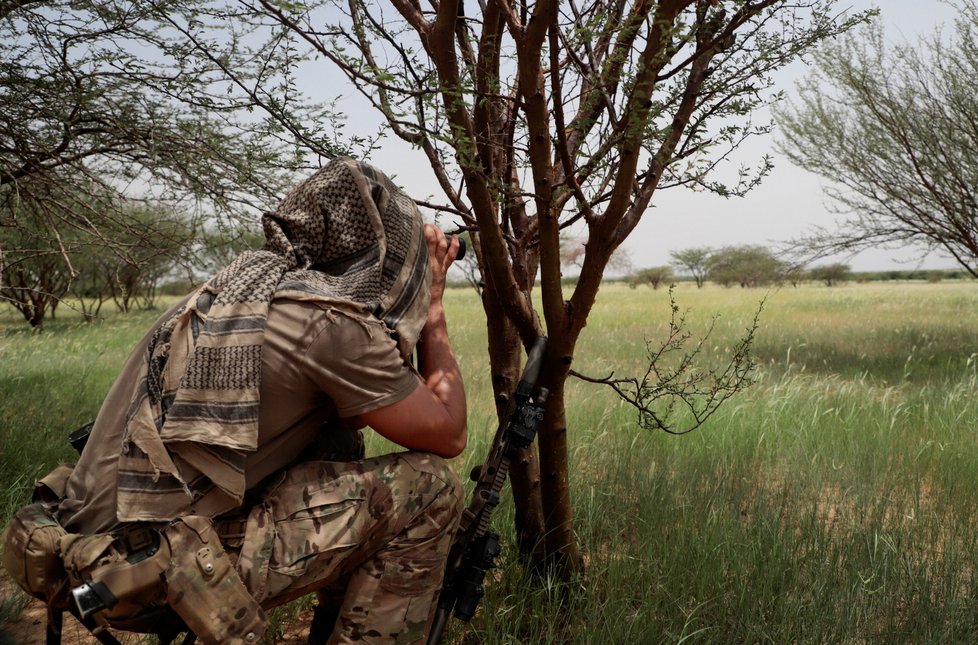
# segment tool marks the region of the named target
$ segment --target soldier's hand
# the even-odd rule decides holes
[[[449,238],[445,233],[435,226],[430,224],[424,224],[424,231],[425,239],[428,247],[429,265],[432,277],[431,288],[431,294],[432,300],[441,299],[444,291],[447,271],[458,255],[459,243],[458,237],[453,235]]]

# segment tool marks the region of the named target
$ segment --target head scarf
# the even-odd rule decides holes
[[[385,323],[405,359],[410,355],[426,319],[430,283],[422,218],[414,202],[377,169],[351,159],[336,159],[294,188],[274,212],[262,217],[266,243],[261,251],[246,252],[192,294],[185,305],[159,327],[149,345],[144,376],[134,386],[119,465],[117,514],[120,521],[166,521],[205,506],[211,516],[234,508],[241,504],[245,490],[244,466],[247,454],[257,449],[261,350],[270,302],[276,298],[351,304],[374,314]]]

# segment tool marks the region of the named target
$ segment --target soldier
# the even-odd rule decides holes
[[[325,606],[317,612],[312,639],[329,637],[329,642],[423,643],[461,505],[460,483],[444,459],[459,455],[466,443],[466,404],[460,372],[449,341],[442,299],[446,272],[458,253],[458,240],[423,222],[415,204],[383,174],[363,163],[340,158],[298,185],[274,212],[262,217],[266,241],[263,250],[245,253],[159,320],[131,355],[102,406],[85,449],[71,474],[55,517],[68,532],[88,535],[112,532],[133,524],[166,527],[183,518],[205,544],[211,522],[248,592],[264,609],[316,590]],[[410,451],[356,460],[358,430],[365,425]],[[206,623],[232,619],[214,612],[194,619],[208,634],[222,634],[221,628]],[[335,461],[337,444],[352,446],[354,460]],[[409,360],[417,343],[421,370],[416,372]],[[167,575],[171,584],[187,571]]]

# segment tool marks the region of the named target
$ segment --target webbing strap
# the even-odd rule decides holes
[[[63,618],[63,610],[49,608],[48,613],[48,621],[46,629],[46,645],[61,645],[62,640]],[[72,615],[100,642],[106,645],[123,645],[107,631],[103,629],[99,630],[97,625],[90,619],[81,620],[78,616],[75,610],[71,610]]]
[[[105,645],[123,645],[114,636],[105,629],[100,627],[89,617],[82,620],[74,607],[69,610],[72,614],[97,640]]]
[[[60,609],[54,609],[48,606],[48,619],[46,629],[46,645],[61,645],[62,641],[63,620],[64,610]],[[121,645],[123,644],[104,628],[100,628],[91,618],[80,619],[76,609],[72,608],[70,612],[97,640],[105,645]],[[179,631],[175,631],[171,634],[165,633],[158,634],[160,645],[169,645],[181,631],[187,630],[181,645],[193,645],[196,641],[196,635],[180,622]]]
[[[61,636],[63,624],[63,611],[59,609],[52,609],[49,604],[48,609],[48,619],[46,627],[46,645],[61,645]]]

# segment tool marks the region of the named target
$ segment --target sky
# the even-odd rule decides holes
[[[774,246],[780,241],[799,237],[816,225],[831,228],[839,216],[829,212],[820,177],[794,166],[774,149],[778,135],[776,129],[772,134],[756,137],[743,145],[729,170],[734,172],[741,162],[753,167],[765,153],[772,155],[775,166],[763,183],[743,198],[724,198],[680,188],[659,191],[653,198],[652,208],[623,245],[636,268],[669,264],[670,252],[692,247],[755,244]],[[942,24],[950,25],[955,9],[940,0],[840,0],[836,6],[840,10],[858,11],[878,7],[886,38],[891,42],[910,41],[931,33]],[[416,198],[440,194],[422,155],[393,140],[372,156],[370,161],[392,176]],[[909,250],[870,249],[853,256],[836,256],[819,262],[844,261],[857,271],[957,268],[952,260],[934,254],[921,258],[920,253]],[[806,75],[807,65],[801,60],[778,73],[778,88],[793,96],[794,83]],[[353,112],[363,108],[351,102],[348,109]]]

